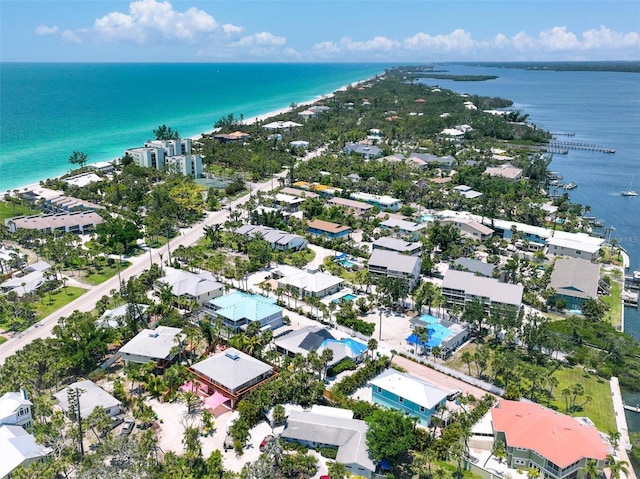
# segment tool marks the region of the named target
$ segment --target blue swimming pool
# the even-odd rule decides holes
[[[351,268],[358,265],[358,264],[347,259],[341,259],[343,260],[339,260],[339,264],[346,268]]]
[[[333,300],[334,303],[338,303],[341,301],[354,301],[358,297],[354,295],[349,293],[342,296]]]

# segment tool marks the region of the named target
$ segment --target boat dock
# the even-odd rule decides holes
[[[615,154],[615,149],[604,147],[599,145],[591,144],[575,141],[563,141],[554,139],[550,141],[547,145],[549,149],[556,150],[572,149],[577,150],[589,151]]]
[[[623,403],[623,407],[625,410],[637,413],[640,413],[640,405],[636,406],[631,406],[625,403]]]

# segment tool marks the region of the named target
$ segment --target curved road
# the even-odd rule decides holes
[[[88,312],[93,310],[97,301],[104,295],[108,295],[111,290],[119,288],[117,275],[94,287],[74,301],[56,311],[23,332],[16,334],[0,346],[0,364],[4,363],[5,359],[24,347],[35,339],[50,336],[53,328],[62,317],[67,317],[75,311]],[[203,236],[205,226],[222,223],[228,219],[229,210],[232,210],[247,202],[256,191],[270,191],[274,185],[273,179],[259,184],[251,184],[250,192],[242,197],[231,202],[226,209],[208,214],[206,219],[190,228],[181,230],[181,235],[171,240],[168,246],[172,251],[181,245],[186,247],[195,243]],[[150,262],[160,262],[162,257],[167,259],[167,244],[161,247],[151,250],[151,259],[148,251],[138,257],[130,258],[131,266],[121,272],[122,281],[126,281],[130,277],[139,275],[150,266]],[[304,159],[319,155],[318,150],[308,154]],[[275,176],[281,176],[287,173],[282,172]]]

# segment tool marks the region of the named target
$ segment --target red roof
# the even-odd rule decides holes
[[[551,461],[559,467],[564,468],[585,457],[598,460],[604,460],[609,451],[596,428],[582,423],[574,418],[543,407],[538,404],[505,400],[500,400],[498,407],[491,409],[494,431],[505,432],[506,444],[510,447],[517,447],[532,450]]]

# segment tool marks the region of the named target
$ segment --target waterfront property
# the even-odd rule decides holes
[[[10,233],[14,233],[19,229],[23,229],[36,230],[45,233],[74,233],[85,234],[94,231],[97,225],[103,223],[104,219],[98,214],[92,211],[79,211],[70,213],[35,215],[9,218],[4,221]]]
[[[316,219],[308,222],[307,231],[312,234],[318,236],[325,236],[334,239],[348,236],[351,231],[351,227],[322,220]]]
[[[398,409],[417,418],[423,426],[429,426],[433,415],[440,408],[445,406],[447,399],[448,391],[439,388],[431,383],[405,373],[400,372],[394,369],[388,369],[370,381],[373,403],[389,408]]]
[[[419,256],[422,250],[422,243],[418,242],[411,242],[404,240],[391,237],[382,237],[372,242],[373,250],[383,250],[395,252],[412,256]]]
[[[120,413],[120,402],[113,396],[93,382],[89,380],[82,380],[73,383],[53,395],[56,400],[57,404],[66,415],[71,419],[75,419],[75,411],[70,407],[69,400],[69,391],[76,391],[80,397],[79,402],[80,415],[82,419],[86,419],[94,410],[97,407],[102,408],[107,416],[113,417]]]
[[[270,227],[258,225],[252,225],[248,224],[242,226],[235,230],[235,233],[250,238],[258,238],[263,240],[270,244],[273,249],[281,251],[299,251],[307,247],[307,240],[302,236],[275,229]]]
[[[132,158],[137,165],[141,167],[157,169],[162,170],[168,167],[172,168],[181,173],[194,178],[200,178],[202,175],[202,158],[198,155],[192,154],[192,140],[188,138],[184,139],[168,140],[155,140],[146,142],[143,147],[129,149],[125,150],[125,154]]]
[[[556,256],[567,256],[573,258],[580,258],[589,261],[597,261],[601,245],[604,243],[604,240],[596,239],[598,241],[589,240],[589,235],[585,238],[576,237],[572,238],[568,238],[560,236],[555,236],[547,239],[547,253]]]
[[[487,167],[484,172],[484,174],[489,176],[496,177],[500,177],[511,180],[518,180],[522,178],[523,169],[517,168],[510,164],[503,164],[498,166],[492,167]]]
[[[164,285],[170,287],[173,295],[176,299],[184,298],[188,301],[195,301],[197,304],[202,305],[211,299],[221,296],[224,291],[224,284],[216,281],[214,276],[208,272],[204,272],[194,273],[178,269],[167,267],[165,270],[165,276],[157,280],[155,287],[156,292],[160,291]]]
[[[368,426],[364,421],[353,419],[353,412],[349,410],[314,406],[311,411],[292,411],[287,419],[285,428],[280,437],[285,441],[299,444],[312,449],[326,448],[337,449],[335,460],[345,465],[352,475],[363,476],[370,479],[375,471],[375,465],[369,454],[366,442],[366,437]]]
[[[367,193],[359,192],[354,192],[356,193],[351,193],[350,198],[354,200],[358,200],[363,201],[376,207],[382,211],[398,211],[402,205],[401,200],[385,195],[376,195]]]
[[[500,400],[497,406],[490,410],[493,431],[495,440],[504,441],[506,448],[506,460],[509,467],[515,469],[537,468],[544,477],[552,479],[579,477],[585,475],[585,468],[589,460],[595,461],[599,470],[605,466],[606,456],[611,452],[610,445],[605,442],[596,428],[585,418],[574,418],[534,403],[505,400]]]
[[[170,365],[176,357],[182,353],[184,346],[184,336],[181,328],[163,326],[159,326],[154,330],[145,328],[118,350],[121,357],[126,363],[131,363],[145,364],[151,361],[156,362],[158,368],[164,368]]]
[[[233,333],[237,333],[247,328],[250,323],[258,322],[260,329],[275,329],[282,325],[282,314],[283,308],[275,304],[275,299],[258,295],[236,291],[229,294],[208,301],[205,305],[204,312],[214,318],[220,318],[224,326],[230,329]]]
[[[442,284],[442,293],[449,304],[463,306],[472,301],[479,301],[484,305],[486,310],[496,307],[519,310],[522,305],[522,298],[524,289],[522,285],[509,284],[500,282],[492,278],[486,278],[477,276],[473,273],[460,271],[449,269],[445,274]]]
[[[419,257],[406,255],[387,250],[374,249],[368,263],[368,269],[371,274],[376,277],[400,278],[409,280],[410,287],[418,281],[420,274],[421,261]]]
[[[581,311],[584,303],[588,298],[597,299],[598,287],[600,276],[600,269],[599,265],[586,260],[573,258],[557,258],[554,264],[549,286],[555,290],[554,300],[563,300],[566,305],[566,309]]]
[[[273,367],[234,348],[229,348],[191,366],[189,370],[206,389],[208,394],[223,394],[233,410],[242,397],[276,375]]]

